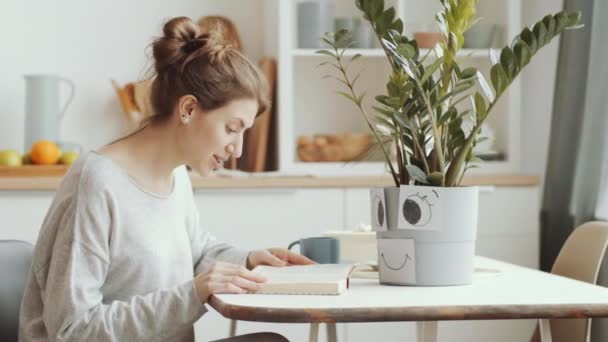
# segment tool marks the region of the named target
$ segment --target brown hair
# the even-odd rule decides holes
[[[220,33],[226,41],[233,45],[237,49],[242,52],[242,43],[238,31],[232,21],[227,18],[223,16],[216,16],[205,16],[198,19],[197,23],[203,32],[209,32],[211,31]]]
[[[258,101],[258,114],[264,112],[268,106],[268,87],[267,82],[257,67],[233,46],[225,43],[218,32],[212,31],[204,32],[190,19],[186,17],[177,17],[168,21],[163,28],[163,36],[155,40],[152,45],[155,75],[152,86],[151,95],[152,106],[155,114],[149,121],[165,121],[169,119],[180,96],[191,94],[196,97],[200,106],[204,110],[213,110],[221,107],[236,99],[250,98]]]

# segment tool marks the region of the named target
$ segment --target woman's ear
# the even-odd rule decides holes
[[[196,98],[192,95],[183,95],[178,101],[177,107],[180,121],[184,124],[187,124],[190,120],[190,119],[193,114],[198,102]]]

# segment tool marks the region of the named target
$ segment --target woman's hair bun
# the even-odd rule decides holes
[[[163,36],[155,40],[152,45],[153,54],[155,62],[155,69],[157,73],[161,72],[172,66],[178,67],[179,70],[183,70],[186,64],[190,62],[191,60],[204,54],[208,54],[209,61],[213,62],[223,55],[221,51],[227,47],[219,40],[219,35],[214,32],[209,32],[201,33],[200,27],[187,17],[177,17],[168,21],[163,28]]]
[[[176,111],[176,104],[183,95],[194,95],[201,110],[210,111],[221,107],[236,99],[255,99],[258,103],[258,113],[265,111],[268,106],[268,85],[260,70],[240,52],[236,46],[238,40],[230,39],[219,25],[198,25],[186,17],[177,17],[166,22],[163,27],[163,34],[152,43],[155,73],[153,77],[150,99],[155,114],[150,120],[160,122],[169,120]]]

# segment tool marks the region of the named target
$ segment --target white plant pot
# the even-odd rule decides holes
[[[473,265],[477,228],[478,206],[478,187],[456,187],[450,188],[406,185],[399,187],[377,188],[371,190],[372,216],[372,227],[377,232],[379,277],[381,284],[423,286],[465,285],[472,283]],[[385,217],[379,217],[383,211]]]

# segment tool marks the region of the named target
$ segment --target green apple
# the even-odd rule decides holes
[[[12,150],[3,150],[5,151],[0,151],[0,166],[5,166],[14,167],[21,166],[22,164],[22,158],[19,152]]]
[[[79,156],[80,155],[76,152],[70,151],[71,152],[66,152],[61,155],[60,160],[59,160],[61,164],[67,165],[71,165]]]

